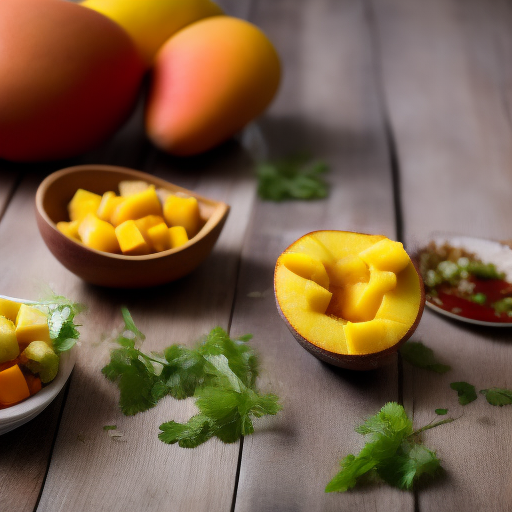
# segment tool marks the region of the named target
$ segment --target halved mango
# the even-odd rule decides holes
[[[275,293],[278,309],[292,332],[301,344],[320,358],[342,366],[364,369],[371,367],[366,363],[359,365],[349,357],[363,356],[366,362],[372,360],[372,355],[387,354],[388,350],[402,342],[412,333],[421,316],[424,303],[423,284],[412,262],[400,243],[392,241],[380,235],[370,235],[339,231],[317,231],[308,234],[295,242],[280,255],[276,264],[274,278]]]

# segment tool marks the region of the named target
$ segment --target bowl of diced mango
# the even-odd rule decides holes
[[[210,253],[221,232],[229,212],[229,206],[223,202],[204,197],[184,188],[143,172],[122,167],[102,165],[83,165],[66,168],[49,175],[39,186],[36,196],[36,219],[41,236],[52,253],[66,268],[87,282],[102,286],[118,288],[137,288],[161,285],[183,277],[193,271]]]

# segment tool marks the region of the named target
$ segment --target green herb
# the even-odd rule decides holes
[[[506,313],[510,313],[512,310],[512,297],[506,297],[492,304],[492,306],[497,314]]]
[[[414,431],[412,422],[408,417],[403,407],[395,402],[389,402],[377,414],[369,418],[360,426],[354,430],[367,437],[368,441],[358,455],[349,454],[340,462],[342,470],[326,485],[326,492],[344,492],[354,487],[361,477],[378,476],[389,484],[402,489],[411,489],[422,475],[434,476],[440,469],[440,462],[435,452],[427,448],[421,443],[420,436],[421,432],[454,421],[450,418],[427,425],[418,430]]]
[[[73,302],[63,296],[52,294],[48,299],[30,304],[47,314],[50,336],[52,338],[53,348],[56,353],[63,352],[71,349],[76,343],[79,337],[78,324],[75,324],[75,317],[80,313],[84,311],[85,307],[81,304]]]
[[[434,410],[437,415],[446,415],[448,411],[448,409],[444,408],[439,408]]]
[[[474,386],[465,382],[454,382],[450,384],[451,389],[457,391],[459,403],[462,405],[466,405],[477,399],[476,391]]]
[[[487,389],[481,390],[480,393],[484,395],[488,403],[495,406],[512,405],[512,390],[501,388],[494,387]]]
[[[117,426],[115,425],[105,425],[104,427],[103,425],[103,430],[106,431],[116,430],[117,428]]]
[[[314,199],[325,198],[328,193],[328,184],[323,180],[322,175],[328,171],[328,167],[325,162],[317,161],[311,162],[310,157],[305,155],[296,155],[274,162],[265,162],[260,164],[257,169],[258,185],[258,194],[263,199],[275,201],[280,201],[290,199]]]
[[[499,272],[496,267],[493,263],[483,263],[479,261],[470,261],[466,269],[469,273],[480,279],[504,279],[505,275],[503,272]]]
[[[472,301],[478,304],[483,305],[486,303],[487,298],[485,294],[480,292],[480,293],[473,294],[471,297],[471,301]]]
[[[405,361],[417,367],[430,370],[440,374],[445,373],[451,369],[450,366],[439,363],[436,359],[432,350],[419,342],[407,341],[400,349],[400,353]]]
[[[123,308],[125,328],[115,341],[122,347],[112,351],[110,362],[101,370],[107,378],[118,385],[120,392],[120,406],[123,413],[129,416],[144,411],[156,405],[160,399],[168,395],[181,399],[194,396],[200,413],[184,424],[170,421],[161,425],[159,438],[166,443],[177,443],[183,447],[195,447],[214,436],[225,442],[234,442],[243,435],[251,434],[254,430],[252,419],[269,414],[276,414],[281,408],[276,395],[259,393],[255,387],[258,374],[258,363],[256,355],[248,344],[251,336],[247,335],[234,340],[221,328],[214,328],[194,349],[172,344],[160,354],[142,352],[139,347],[145,337],[136,327],[128,310]]]

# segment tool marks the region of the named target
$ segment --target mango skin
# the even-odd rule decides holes
[[[94,11],[70,2],[59,0],[1,0],[0,5],[0,116],[0,158],[23,162],[60,159],[77,155],[107,139],[124,121],[134,106],[146,67],[128,35],[114,22]]]
[[[147,63],[151,64],[158,50],[169,38],[179,30],[192,23],[206,17],[223,14],[222,9],[208,0],[86,0],[80,4],[94,10],[108,17],[123,27],[133,40],[141,55]]]
[[[216,16],[193,23],[176,34],[164,45],[156,56],[146,109],[146,131],[148,136],[157,147],[173,155],[186,156],[202,153],[213,148],[228,139],[265,110],[277,91],[280,79],[280,63],[276,50],[262,31],[248,22],[228,16]]]

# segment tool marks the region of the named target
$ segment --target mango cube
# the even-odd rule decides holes
[[[31,342],[37,340],[43,341],[50,346],[52,346],[52,342],[50,336],[47,316],[45,313],[34,307],[26,304],[21,304],[17,317],[15,327],[16,338],[19,344],[22,348]]]
[[[73,239],[80,241],[80,236],[78,230],[80,223],[79,219],[74,221],[67,222],[65,221],[61,221],[56,224],[57,229],[61,232],[66,236]]]
[[[79,221],[86,217],[90,213],[96,214],[96,213],[101,201],[101,196],[83,189],[78,189],[68,205],[68,211],[70,220],[73,221],[77,220]]]
[[[187,243],[189,240],[186,230],[183,226],[174,226],[168,229],[171,249],[179,247]]]
[[[114,227],[109,223],[100,219],[96,216],[92,214],[88,214],[81,222],[78,230],[82,243],[91,248],[100,251],[115,253],[120,251],[119,244],[117,240]]]
[[[323,263],[319,260],[303,253],[294,253],[290,252],[282,255],[281,258],[281,262],[292,272],[306,279],[310,280],[327,289],[329,288],[329,277]]]
[[[167,250],[171,248],[171,242],[169,230],[164,221],[158,224],[149,228],[147,232],[151,245],[152,249],[158,252]]]
[[[112,216],[111,221],[114,226],[117,226],[126,221],[139,219],[148,215],[162,215],[162,209],[161,204],[155,190],[155,186],[151,186],[144,190],[126,197],[124,201],[116,207]]]
[[[5,317],[0,316],[0,364],[15,359],[19,354],[19,345],[16,337],[15,326],[13,322]]]
[[[57,376],[59,365],[59,356],[54,351],[54,350],[45,343],[40,341],[32,341],[21,354],[21,359],[29,370],[39,375],[41,382],[46,383],[51,381]]]
[[[199,230],[201,221],[199,207],[196,197],[192,197],[172,194],[165,201],[163,209],[164,217],[167,223],[170,227],[175,226],[183,226],[187,232],[189,239],[196,235]]]
[[[148,230],[154,226],[165,222],[162,216],[158,215],[149,215],[142,218],[135,220],[135,223],[145,240],[147,244],[151,247],[152,243],[148,233]]]
[[[29,397],[30,393],[25,377],[17,364],[16,364],[0,372],[0,404],[5,405],[12,405],[21,401]]]
[[[21,303],[2,298],[0,298],[0,315],[5,317],[15,323],[19,310],[21,306]]]
[[[333,267],[332,278],[333,285],[338,286],[360,282],[368,282],[370,277],[370,272],[366,263],[357,255],[350,255],[352,256],[347,256],[337,261]]]
[[[306,283],[304,291],[310,309],[315,312],[324,314],[331,300],[333,294],[323,287],[313,281],[309,280]]]
[[[344,327],[345,336],[348,354],[358,355],[378,352],[392,346],[406,334],[408,327],[403,324],[384,319],[374,319],[369,321],[356,323],[348,322]]]
[[[359,257],[363,259],[369,266],[372,266],[379,270],[393,272],[396,274],[403,270],[408,264],[410,259],[403,246],[400,242],[393,241],[388,239],[383,239],[360,253]]]
[[[113,191],[108,191],[103,194],[100,204],[96,212],[97,217],[102,220],[110,222],[113,214],[118,205],[124,201],[124,198],[116,195]]]
[[[120,195],[124,197],[127,197],[143,191],[147,189],[150,185],[146,181],[140,180],[124,180],[119,182],[118,186]]]
[[[127,220],[115,228],[115,233],[120,247],[123,254],[128,255],[144,255],[149,254],[150,250],[149,246],[146,242],[140,231],[133,220]]]

